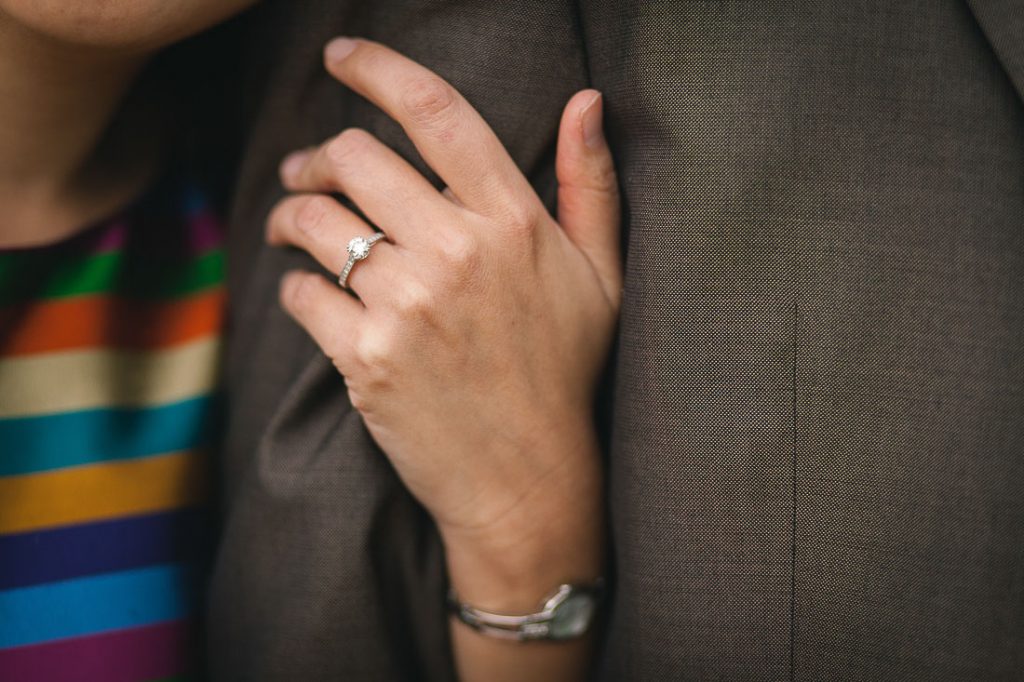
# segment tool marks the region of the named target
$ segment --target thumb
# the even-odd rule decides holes
[[[556,169],[558,184],[558,221],[569,238],[586,256],[598,275],[609,299],[617,309],[621,297],[622,277],[619,237],[621,217],[619,193],[613,159],[603,132],[603,98],[598,91],[590,89],[576,93],[566,105],[561,121],[557,146]]]

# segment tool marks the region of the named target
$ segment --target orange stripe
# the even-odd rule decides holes
[[[3,504],[3,512],[0,516],[0,534],[24,532],[44,528],[167,510],[198,504],[206,499],[208,480],[206,472],[207,458],[201,451],[184,451],[129,461],[96,464],[48,472],[0,478],[0,500]]]
[[[0,309],[0,356],[12,356],[81,348],[102,347],[143,350],[170,346],[218,333],[222,322],[225,294],[222,287],[186,298],[169,301],[128,300],[101,295],[32,303]]]

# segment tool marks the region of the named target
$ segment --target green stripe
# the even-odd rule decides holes
[[[54,299],[100,293],[120,293],[132,298],[164,298],[193,293],[221,283],[224,276],[224,259],[222,250],[216,249],[188,261],[157,263],[146,267],[125,262],[125,254],[121,252],[106,253],[61,264],[50,264],[54,269],[48,272],[38,258],[26,258],[14,262],[0,263],[0,306],[29,300]]]
[[[53,298],[91,292],[108,290],[112,287],[121,264],[122,258],[120,252],[109,252],[87,258],[63,263],[46,263],[44,258],[27,258],[22,262],[12,262],[0,272],[0,289],[6,302],[10,301],[9,296],[19,293],[18,288],[26,289],[33,279],[45,276],[42,286],[34,291],[37,296],[43,298]],[[24,282],[23,288],[18,286]]]

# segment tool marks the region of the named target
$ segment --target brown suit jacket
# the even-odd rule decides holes
[[[304,254],[274,251],[261,244],[265,211],[281,194],[274,169],[284,153],[353,125],[366,128],[416,162],[415,152],[390,120],[323,74],[319,49],[333,34],[364,35],[389,44],[448,78],[484,114],[543,197],[553,197],[553,148],[559,112],[571,93],[589,84],[603,91],[627,210],[625,301],[618,344],[599,415],[607,449],[616,581],[596,676],[605,680],[1023,680],[1024,666],[1024,7],[1019,0],[822,0],[812,3],[705,0],[270,0],[256,12],[249,76],[251,124],[232,217],[230,268],[229,424],[224,453],[225,526],[211,589],[210,657],[217,680],[451,680],[443,607],[444,573],[440,545],[424,511],[410,498],[348,404],[340,376],[276,304],[277,279],[288,266],[316,267]]]

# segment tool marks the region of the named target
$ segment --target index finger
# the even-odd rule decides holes
[[[467,208],[483,213],[505,210],[508,204],[536,198],[530,186],[493,131],[474,108],[448,83],[428,69],[381,44],[361,39],[337,38],[326,45],[324,57],[327,70],[340,81],[376,105],[400,124],[426,162],[443,180]]]

